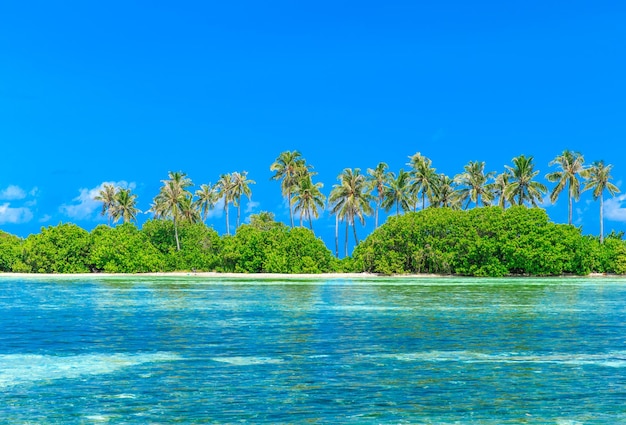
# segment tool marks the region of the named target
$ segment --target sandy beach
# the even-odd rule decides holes
[[[117,273],[87,273],[65,274],[23,273],[15,273],[8,272],[4,273],[0,273],[0,278],[20,278],[24,279],[33,278],[69,278],[73,279],[80,278],[117,278],[140,277],[168,277],[183,278],[188,277],[212,279],[267,280],[273,279],[282,280],[305,280],[309,279],[313,280],[336,279],[357,279],[370,280],[384,278],[439,278],[454,277],[449,275],[424,274],[402,275],[395,275],[391,276],[368,273],[334,273],[312,274],[285,274],[263,273],[229,273],[207,272],[163,272],[131,274]]]
[[[310,274],[285,274],[263,273],[231,273],[209,272],[163,272],[128,274],[120,273],[87,273],[65,274],[23,273],[1,272],[0,278],[41,279],[49,279],[106,278],[153,277],[187,278],[188,277],[218,280],[222,279],[235,280],[318,280],[341,279],[362,280],[393,279],[403,279],[462,278],[463,276],[432,274],[383,275],[371,273],[332,273]],[[599,278],[626,279],[626,275],[620,275],[595,273],[584,276],[571,275],[544,277],[537,276],[536,278]],[[464,277],[471,279],[472,277]]]

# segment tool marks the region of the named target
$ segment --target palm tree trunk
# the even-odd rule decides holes
[[[237,230],[240,225],[240,204],[238,204],[237,209],[237,223],[236,228]]]
[[[573,204],[572,199],[571,188],[569,192],[568,190],[568,224],[571,225],[572,225],[572,212]]]
[[[309,227],[311,231],[313,231],[312,220],[311,214],[309,210],[307,213],[309,222]]]
[[[288,195],[289,210],[290,216],[290,221],[292,229],[294,227],[294,223],[292,207],[292,197],[291,190],[289,190]]]
[[[600,196],[600,243],[602,244],[604,240],[603,233],[604,235],[603,224],[603,198],[604,197]]]
[[[224,207],[225,211],[226,223],[226,227],[227,235],[230,235],[229,228],[229,214],[228,201],[225,201]]]
[[[180,251],[180,246],[178,233],[177,228],[177,224],[176,217],[174,214],[173,221],[175,233],[175,238],[177,247],[177,251]]]
[[[375,228],[378,228],[378,224],[379,208],[379,204],[376,205],[375,216]]]
[[[353,232],[355,240],[355,248],[359,243],[359,241],[357,236],[356,227],[356,223],[353,219],[352,228],[353,226]]]
[[[335,240],[336,256],[338,259],[339,255],[338,253],[339,249],[338,234],[338,230],[339,218],[338,213],[336,213],[336,217],[335,236]]]
[[[348,257],[348,234],[349,224],[349,220],[346,219],[345,236],[345,257]]]

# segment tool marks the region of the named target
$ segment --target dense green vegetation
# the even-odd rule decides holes
[[[570,225],[552,223],[543,209],[514,206],[509,208],[485,207],[468,210],[454,210],[450,208],[431,208],[390,218],[357,246],[351,257],[339,261],[310,229],[299,227],[292,228],[275,221],[269,212],[252,216],[250,223],[241,225],[235,234],[219,236],[214,230],[202,223],[181,222],[175,232],[173,220],[148,220],[140,230],[131,222],[112,227],[101,225],[89,232],[71,223],[43,228],[41,232],[23,239],[0,232],[0,271],[51,273],[105,272],[114,273],[134,273],[180,271],[207,271],[253,273],[288,273],[367,272],[381,274],[434,273],[473,276],[501,276],[518,275],[541,276],[569,274],[608,273],[626,274],[626,243],[620,234],[610,234],[602,243],[598,238],[582,235],[580,229]]]
[[[503,173],[485,172],[485,162],[471,161],[453,178],[437,172],[430,159],[418,153],[409,157],[409,171],[390,172],[384,162],[363,174],[359,168],[342,170],[327,199],[321,192],[322,184],[313,182],[315,172],[298,151],[283,151],[269,167],[288,203],[290,226],[275,221],[272,213],[264,212],[251,216],[249,224],[241,224],[241,197],[250,198],[255,181],[248,179],[246,171],[222,174],[215,185],[205,184],[192,193],[193,182],[183,172],[170,172],[150,208],[154,216],[139,228],[133,223],[137,218],[136,197],[130,189],[104,184],[95,199],[103,204],[101,213],[109,218],[109,225],[100,225],[89,232],[73,224],[50,226],[24,240],[0,231],[0,271],[44,273],[69,273],[92,272],[127,273],[182,271],[204,271],[258,273],[320,273],[338,271],[389,274],[430,273],[481,276],[586,274],[593,272],[626,274],[626,244],[619,233],[604,238],[602,207],[604,191],[615,195],[620,190],[611,183],[611,166],[598,161],[586,167],[581,153],[566,150],[548,164],[559,168],[545,175],[547,180],[556,184],[549,193],[552,203],[566,190],[568,198],[568,225],[552,223],[544,210],[538,207],[549,189],[537,179],[532,156],[516,156]],[[572,225],[573,204],[584,190],[592,190],[593,198],[600,201],[600,233],[598,237],[583,236],[580,229]],[[335,218],[335,256],[313,232],[313,221],[326,208]],[[227,233],[221,236],[204,222],[219,202],[223,205]],[[359,244],[356,224],[373,214],[375,218],[375,231]],[[345,223],[344,260],[339,260],[339,222]],[[230,204],[237,209],[235,233],[230,235]],[[396,212],[379,227],[379,211]],[[347,249],[351,227],[356,247],[350,257]]]
[[[496,207],[487,207],[464,211],[457,211],[450,209],[429,209],[392,218],[357,247],[353,255],[354,268],[363,271],[386,274],[409,273],[436,273],[480,276],[586,274],[593,272],[625,273],[622,263],[626,260],[623,250],[626,246],[622,240],[613,238],[610,243],[600,244],[597,239],[582,236],[579,229],[569,225],[551,223],[543,209],[514,206],[506,210]]]

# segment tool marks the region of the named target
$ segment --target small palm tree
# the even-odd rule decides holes
[[[101,201],[102,205],[101,216],[108,215],[108,222],[110,228],[111,222],[113,218],[113,209],[116,203],[116,196],[119,189],[112,184],[105,183],[97,196],[93,197],[97,201]]]
[[[369,192],[367,182],[365,176],[361,174],[359,168],[351,169],[347,168],[337,177],[340,183],[333,186],[329,200],[331,207],[331,212],[338,215],[338,219],[344,220],[346,224],[345,247],[345,255],[348,256],[348,228],[352,224],[355,240],[355,244],[359,244],[355,223],[357,218],[362,224],[366,223],[364,217],[372,212],[371,202],[373,197]]]
[[[250,185],[255,184],[256,182],[247,178],[247,171],[240,172],[242,173],[236,172],[232,173],[231,177],[232,181],[232,198],[233,204],[237,209],[237,215],[236,228],[239,228],[240,224],[240,213],[241,197],[245,195],[249,200],[252,193]]]
[[[609,181],[613,178],[610,174],[613,165],[605,165],[603,161],[595,161],[592,165],[580,174],[587,180],[583,190],[593,190],[593,195],[594,199],[600,199],[600,241],[602,244],[604,240],[603,211],[603,193],[606,189],[612,196],[620,192],[619,188]]]
[[[370,189],[372,193],[375,193],[376,198],[375,221],[375,228],[378,228],[379,222],[379,212],[385,198],[385,191],[389,183],[393,177],[391,172],[387,171],[388,165],[381,161],[374,169],[368,168],[367,171],[369,178]]]
[[[296,188],[293,198],[294,204],[294,211],[300,214],[300,225],[302,228],[302,219],[307,218],[309,222],[309,228],[313,231],[312,218],[319,218],[319,210],[323,210],[325,203],[326,197],[321,193],[322,183],[312,183],[312,173],[308,173],[300,179],[300,183]]]
[[[115,203],[112,209],[112,215],[115,223],[121,218],[124,223],[136,220],[136,215],[141,211],[136,208],[136,201],[137,195],[131,193],[131,189],[119,189],[116,194],[115,199]]]
[[[461,199],[455,187],[455,181],[448,176],[442,173],[439,176],[436,187],[434,189],[434,194],[432,202],[432,205],[436,207],[445,207],[455,209],[461,209]]]
[[[302,173],[303,168],[308,169],[300,152],[296,151],[286,151],[281,153],[271,165],[269,170],[276,173],[270,178],[273,180],[281,180],[281,187],[283,196],[286,196],[288,200],[291,227],[294,227],[292,203],[292,198],[293,192],[299,181],[299,177]]]
[[[201,219],[204,223],[208,217],[208,212],[214,208],[219,198],[219,194],[217,189],[215,185],[207,184],[202,184],[198,190],[196,190],[195,195],[196,196],[195,207],[200,211],[201,215]]]
[[[412,167],[411,173],[412,177],[411,189],[413,194],[418,197],[421,193],[422,203],[422,209],[425,209],[425,203],[427,196],[430,200],[434,193],[433,191],[438,179],[438,175],[435,168],[432,167],[432,161],[418,152],[415,154],[409,157],[410,162],[406,164]],[[416,203],[414,206],[414,211],[416,208]]]
[[[181,203],[185,202],[185,198],[190,194],[186,189],[193,184],[184,172],[170,172],[168,173],[169,179],[161,181],[163,185],[159,193],[155,198],[151,207],[151,211],[153,211],[156,217],[169,218],[173,220],[177,250],[180,250],[180,243],[178,235],[178,222],[181,217]]]
[[[400,207],[403,211],[407,211],[411,209],[410,178],[410,174],[401,169],[396,177],[394,172],[390,173],[390,179],[388,185],[384,190],[384,196],[382,205],[388,212],[394,205],[396,210],[396,217],[400,212]]]
[[[505,197],[514,203],[517,198],[517,205],[523,205],[527,202],[536,207],[541,199],[543,194],[547,192],[546,186],[541,183],[533,180],[539,173],[539,171],[534,171],[533,156],[528,157],[521,155],[512,159],[514,166],[504,166],[510,172],[510,183],[505,192]]]
[[[201,216],[200,211],[196,206],[196,204],[193,199],[193,197],[190,192],[184,196],[181,200],[179,205],[180,211],[180,219],[185,222],[192,223],[196,223],[201,220]]]
[[[511,175],[506,171],[495,177],[495,181],[487,185],[488,190],[492,194],[492,198],[498,198],[498,206],[505,210],[507,201],[511,203],[515,202],[509,199],[506,194],[508,190],[510,183]]]
[[[454,177],[455,184],[461,187],[458,190],[459,202],[467,201],[464,207],[466,210],[472,202],[477,206],[480,205],[486,206],[491,205],[493,198],[493,193],[489,188],[488,181],[494,177],[495,172],[484,173],[485,166],[485,162],[471,161],[464,167],[464,172]]]
[[[229,216],[229,205],[233,200],[233,194],[234,190],[233,179],[232,174],[228,173],[221,175],[216,185],[218,189],[219,199],[222,199],[224,203],[224,207],[226,222],[226,230],[228,235],[230,235]]]
[[[554,203],[557,201],[559,195],[567,185],[568,189],[568,224],[572,225],[573,200],[578,201],[581,191],[581,184],[578,175],[584,172],[584,157],[579,153],[566,150],[549,163],[550,166],[555,165],[559,165],[562,170],[549,173],[546,177],[548,181],[557,183],[550,195],[551,202]]]

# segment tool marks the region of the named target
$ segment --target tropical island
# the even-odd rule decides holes
[[[366,273],[389,275],[416,274],[435,274],[469,276],[545,276],[603,274],[626,274],[626,243],[621,232],[604,235],[602,211],[604,193],[616,194],[620,191],[611,181],[611,166],[599,161],[585,167],[582,154],[566,150],[548,164],[559,168],[544,177],[555,186],[549,193],[552,203],[565,191],[568,198],[568,224],[553,223],[539,204],[549,188],[538,180],[532,156],[520,155],[500,174],[485,171],[485,162],[469,162],[460,174],[450,177],[437,172],[429,158],[417,153],[409,157],[409,171],[390,172],[384,162],[363,174],[359,168],[343,170],[327,198],[322,192],[323,184],[314,181],[315,172],[298,151],[283,151],[270,166],[271,179],[279,181],[290,212],[290,224],[276,221],[272,211],[252,215],[248,223],[240,223],[242,197],[250,197],[252,184],[245,171],[221,175],[216,184],[202,184],[194,193],[189,189],[194,185],[184,172],[170,172],[150,208],[154,216],[139,227],[137,223],[137,196],[128,188],[105,185],[97,198],[110,222],[88,231],[72,223],[61,223],[24,238],[0,231],[0,271],[19,273],[144,273],[188,271],[228,273],[281,273],[285,274]],[[584,190],[591,190],[600,207],[600,232],[599,236],[583,235],[581,229],[572,225],[573,204]],[[325,208],[336,217],[334,254],[314,232],[313,221]],[[221,202],[224,208],[227,233],[221,236],[206,223],[207,213]],[[376,229],[362,241],[358,240],[356,224],[373,215]],[[236,232],[229,233],[230,205],[236,208]],[[344,257],[339,257],[339,223],[344,225]],[[382,224],[378,223],[380,210],[396,212]],[[351,227],[356,246],[352,253],[348,254],[348,239]]]

